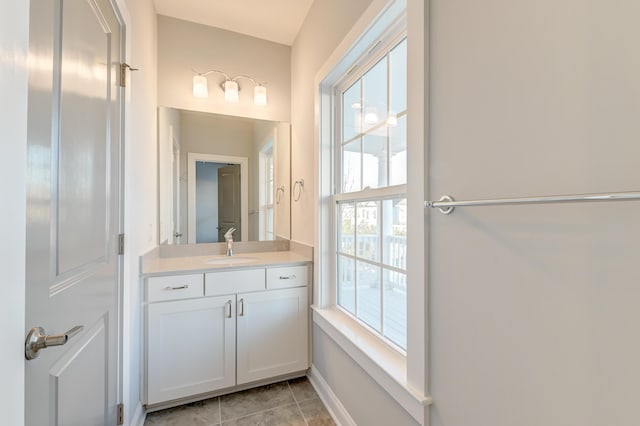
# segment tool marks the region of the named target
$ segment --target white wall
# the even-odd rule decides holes
[[[367,1],[350,2],[324,1],[313,4],[292,50],[292,180],[304,178],[305,188],[299,202],[292,202],[292,239],[313,246],[315,226],[311,228],[309,217],[317,221],[318,202],[313,196],[316,183],[314,172],[318,159],[313,147],[315,136],[314,122],[315,80],[318,72],[371,2]],[[393,424],[411,425],[417,423],[409,413],[403,408],[371,377],[326,334],[317,326],[313,326],[313,368],[325,381],[356,423],[364,425]],[[325,30],[330,26],[332,30],[330,35]]]
[[[274,150],[274,159],[275,163],[274,180],[275,187],[284,186],[284,191],[279,194],[279,202],[275,206],[275,238],[291,239],[291,191],[292,187],[291,176],[291,127],[289,123],[278,123],[276,127],[276,138]],[[276,192],[274,192],[274,201],[277,196]]]
[[[174,238],[173,233],[181,230],[173,228],[175,220],[173,216],[175,194],[179,189],[175,187],[174,166],[175,142],[179,147],[180,133],[180,114],[178,110],[170,108],[158,108],[158,181],[159,188],[164,188],[159,193],[158,225],[159,229],[159,243],[173,242]]]
[[[187,161],[188,153],[214,154],[249,158],[248,174],[250,194],[248,199],[251,199],[251,192],[255,186],[251,184],[257,172],[257,159],[252,157],[253,143],[253,121],[248,119],[212,115],[208,113],[189,111],[180,111],[181,129],[180,133],[181,147],[181,160],[180,168],[185,179],[181,180],[181,206],[182,216],[185,220],[185,224],[182,241],[188,241],[188,230],[186,226],[186,220],[188,216],[187,181]],[[249,205],[250,210],[255,207]],[[242,239],[247,239],[243,234]],[[250,215],[249,221],[253,220]]]
[[[27,61],[29,22],[29,3],[9,0],[0,0],[0,92],[2,96],[0,103],[0,127],[2,131],[0,165],[2,176],[0,180],[0,194],[4,208],[0,208],[0,221],[3,225],[0,234],[0,263],[3,272],[2,295],[0,299],[0,333],[3,337],[3,343],[0,347],[0,376],[2,380],[0,387],[0,409],[3,424],[19,425],[24,423],[24,366],[25,310],[25,258],[26,176],[27,90]]]
[[[637,400],[640,377],[640,341],[638,337],[640,284],[640,202],[618,203],[460,208],[450,216],[430,212],[430,322],[432,425],[552,426],[577,425],[591,426],[640,424]],[[640,3],[621,0],[599,2],[542,0],[535,2],[503,0],[473,1],[431,0],[430,195],[436,199],[445,194],[464,199],[639,190],[640,175],[640,57],[638,53]]]
[[[160,15],[158,19],[158,43],[160,47],[158,52],[159,72],[158,100],[160,105],[183,109],[277,121],[290,121],[291,94],[290,75],[290,59],[291,47],[216,28],[206,26]],[[219,74],[208,75],[209,99],[195,98],[192,93],[192,78],[195,74],[192,69],[201,72],[216,69],[224,71],[232,77],[241,74],[248,75],[261,82],[266,82],[268,93],[268,106],[253,106],[253,83],[246,79],[240,79],[240,102],[236,104],[225,103],[222,90],[218,86],[225,78]]]
[[[311,226],[310,219],[317,217],[317,202],[312,195],[316,179],[314,173],[317,157],[314,152],[313,143],[315,138],[314,129],[314,111],[315,95],[314,80],[318,71],[372,0],[356,0],[347,2],[336,0],[314,1],[292,48],[291,57],[291,84],[292,160],[292,182],[304,178],[305,190],[297,203],[292,201],[292,240],[313,246],[315,226]]]
[[[141,318],[142,289],[139,277],[139,256],[154,247],[158,241],[157,220],[157,29],[155,10],[151,0],[126,0],[131,19],[127,34],[130,42],[129,63],[141,71],[131,72],[128,90],[129,101],[126,106],[128,126],[125,144],[125,231],[124,313],[125,319],[123,330],[124,336],[124,384],[125,424],[130,424],[140,406],[141,394],[141,345],[142,339]]]
[[[418,424],[387,392],[356,363],[344,353],[342,349],[326,334],[315,324],[313,330],[313,366],[316,370],[330,386],[332,391],[340,401],[357,425],[396,425],[409,426]]]

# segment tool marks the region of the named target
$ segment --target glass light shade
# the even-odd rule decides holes
[[[379,120],[378,114],[377,113],[377,109],[374,107],[367,107],[365,111],[364,121],[365,123],[370,125],[377,124]]]
[[[227,80],[224,84],[225,94],[225,101],[235,103],[239,102],[239,90],[237,82],[231,80]]]
[[[261,106],[267,105],[267,91],[266,87],[259,85],[258,85],[254,87],[254,105]]]
[[[199,75],[193,76],[193,96],[201,98],[208,98],[208,90],[207,81],[206,77]]]

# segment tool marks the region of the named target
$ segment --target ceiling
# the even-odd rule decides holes
[[[232,31],[287,45],[292,45],[311,5],[313,0],[170,0],[153,0],[158,14]]]

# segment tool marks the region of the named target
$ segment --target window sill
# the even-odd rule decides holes
[[[431,398],[422,394],[409,386],[406,379],[407,375],[407,368],[406,357],[390,347],[347,315],[335,307],[323,308],[312,306],[314,323],[320,328],[400,405],[413,417],[420,422],[424,420],[425,412],[425,407],[431,404]]]

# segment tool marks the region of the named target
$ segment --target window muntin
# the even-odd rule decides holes
[[[406,349],[406,306],[407,284],[406,264],[407,206],[406,197],[399,198],[395,197],[390,199],[346,200],[337,202],[338,220],[337,276],[337,305],[400,348]]]
[[[406,193],[407,173],[406,38],[380,49],[367,67],[360,63],[361,73],[349,76],[349,81],[337,88],[339,111],[336,123],[339,135],[337,144],[336,195],[336,305],[383,338],[402,350],[406,350],[407,334],[407,277],[406,266],[407,204]]]

